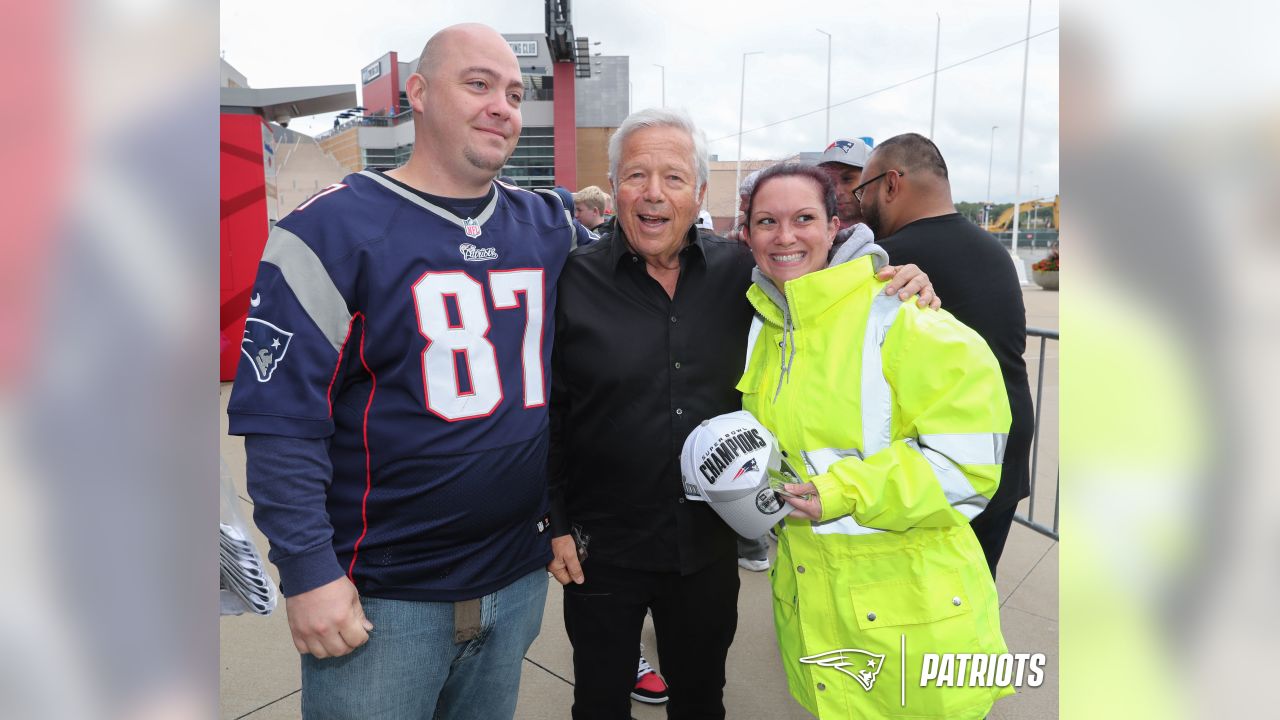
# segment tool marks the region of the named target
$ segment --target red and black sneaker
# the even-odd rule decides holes
[[[631,696],[635,700],[650,704],[659,704],[667,702],[668,698],[666,684],[641,654],[639,661],[636,680]]]

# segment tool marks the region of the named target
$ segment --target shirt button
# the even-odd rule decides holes
[[[825,691],[826,687],[824,683],[818,683],[816,687],[820,691]]]
[[[676,323],[677,321],[677,317],[673,315],[671,316],[670,317],[670,322],[672,323]]]
[[[877,616],[874,612],[868,612],[867,617],[868,621],[875,621]]]
[[[684,504],[687,498],[681,497],[677,499],[679,504]]]
[[[632,255],[631,258],[632,262],[638,262],[638,257],[634,255]]]
[[[675,414],[680,415],[684,414],[683,413],[683,411],[681,408],[677,408],[675,411]]]
[[[801,566],[797,566],[797,572],[801,574],[805,573],[806,570],[804,566],[800,565]]]
[[[681,363],[677,361],[677,362],[674,363],[674,368],[678,370],[679,369],[681,368]]]
[[[961,599],[957,596],[958,597],[953,597],[952,602],[954,606],[960,606],[962,603]]]

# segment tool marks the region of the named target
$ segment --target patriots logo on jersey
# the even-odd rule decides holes
[[[284,358],[293,334],[263,320],[252,318],[247,318],[241,346],[242,353],[251,360],[258,382],[268,382],[274,372]]]
[[[846,140],[837,140],[827,147],[826,150],[829,150],[833,148],[838,148],[846,154],[854,147],[853,142]]]
[[[735,480],[748,472],[752,472],[758,470],[758,464],[756,459],[752,458],[741,466],[731,480]]]
[[[480,248],[470,243],[464,243],[459,246],[459,250],[463,259],[469,262],[482,262],[486,261],[497,260],[498,256],[496,248]]]

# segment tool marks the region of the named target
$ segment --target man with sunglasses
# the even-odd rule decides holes
[[[851,192],[866,221],[893,264],[914,263],[927,273],[949,312],[984,338],[999,362],[1010,403],[1012,419],[999,488],[986,509],[970,523],[982,547],[993,577],[1010,529],[1017,502],[1029,495],[1029,459],[1034,420],[1025,360],[1026,320],[1021,289],[1008,253],[997,240],[958,213],[953,204],[946,163],[934,142],[918,134],[907,133],[885,140],[872,153],[863,171],[864,180]]]

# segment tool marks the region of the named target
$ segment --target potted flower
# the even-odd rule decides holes
[[[1048,256],[1033,264],[1031,268],[1034,282],[1045,290],[1057,291],[1059,287],[1058,273],[1059,269],[1059,249],[1055,242]]]

